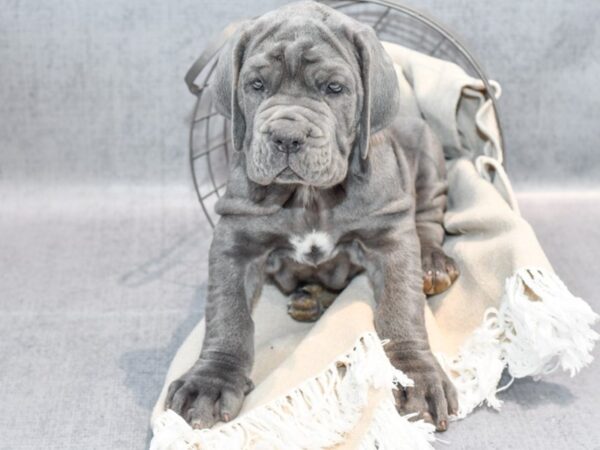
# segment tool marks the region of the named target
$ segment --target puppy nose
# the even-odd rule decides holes
[[[274,133],[271,138],[274,144],[279,151],[286,153],[295,153],[299,151],[303,148],[305,142],[305,138],[299,135],[294,135],[279,133]]]

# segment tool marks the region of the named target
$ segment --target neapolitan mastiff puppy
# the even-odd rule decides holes
[[[234,146],[238,150],[231,165],[227,191],[216,207],[221,217],[215,230],[209,257],[209,286],[206,310],[206,335],[198,362],[184,375],[170,385],[166,405],[197,427],[209,427],[219,420],[228,421],[237,414],[252,383],[249,378],[254,355],[252,305],[267,277],[288,294],[301,282],[318,282],[335,291],[343,288],[359,271],[368,274],[376,298],[375,327],[380,337],[391,341],[384,347],[392,363],[413,379],[416,386],[395,394],[400,413],[416,412],[442,430],[447,428],[448,415],[457,411],[456,392],[431,352],[424,323],[424,290],[429,293],[445,290],[459,274],[453,261],[441,250],[444,234],[442,224],[447,188],[442,149],[424,122],[398,115],[399,91],[393,65],[372,29],[328,7],[308,1],[287,6],[245,23],[223,51],[217,66],[213,94],[220,112],[231,119]]]

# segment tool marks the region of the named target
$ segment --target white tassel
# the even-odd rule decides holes
[[[411,422],[410,419],[417,414],[411,414],[404,416],[399,415],[396,409],[393,398],[388,398],[381,405],[377,407],[371,425],[362,440],[358,448],[360,450],[433,450],[431,443],[436,440],[434,435],[435,429],[434,425],[425,422],[421,420]]]
[[[278,450],[324,449],[333,447],[343,442],[347,433],[351,432],[360,419],[367,403],[370,389],[389,388],[389,395],[376,412],[364,442],[386,444],[380,449],[431,449],[429,442],[433,440],[433,427],[420,422],[409,422],[406,417],[401,417],[395,409],[392,389],[399,384],[405,387],[412,386],[412,380],[391,365],[376,334],[368,333],[360,337],[352,351],[338,358],[325,371],[283,396],[267,404],[250,411],[237,419],[214,429],[194,430],[179,416],[172,411],[165,412],[153,423],[154,435],[150,450],[192,450],[196,449],[241,450],[247,449]]]
[[[154,436],[151,442],[150,450],[160,450],[164,449],[175,450],[193,450],[196,448],[193,443],[195,439],[192,428],[187,424],[183,418],[171,410],[168,410],[155,420],[153,424],[153,430]]]
[[[475,408],[485,402],[488,406],[499,409],[501,402],[495,394],[507,387],[497,388],[505,366],[513,378],[531,376],[538,378],[555,370],[559,367],[573,375],[593,360],[591,352],[599,335],[590,327],[598,320],[598,316],[583,300],[572,295],[555,274],[541,269],[523,268],[505,282],[505,292],[498,309],[490,308],[486,311],[483,324],[475,331],[463,345],[455,358],[450,359],[442,355],[436,355],[444,369],[452,379],[458,392],[459,400],[458,418],[463,418]]]
[[[599,335],[591,327],[598,319],[598,315],[580,298],[573,296],[559,278],[553,273],[537,269],[520,269],[517,274],[506,281],[505,294],[499,310],[495,313],[498,326],[503,330],[502,343],[503,352],[510,374],[518,378],[526,376],[538,377],[551,373],[559,367],[573,376],[593,360],[591,352]]]
[[[496,396],[498,384],[505,366],[503,358],[498,329],[493,321],[487,319],[468,339],[461,348],[459,354],[451,360],[442,354],[435,354],[441,365],[452,380],[457,392],[459,404],[459,409],[456,418],[463,418],[484,402],[489,406],[497,409],[501,406],[501,402]]]

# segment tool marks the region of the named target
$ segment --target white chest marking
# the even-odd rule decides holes
[[[302,236],[295,235],[290,238],[290,242],[294,248],[294,254],[293,256],[296,261],[303,263],[315,264],[322,260],[329,259],[332,255],[334,248],[334,244],[331,238],[327,233],[320,231],[313,231]]]

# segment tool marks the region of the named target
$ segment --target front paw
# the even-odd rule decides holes
[[[184,375],[170,384],[168,391],[165,405],[167,409],[171,409],[180,415],[195,428],[209,428],[220,420],[227,422],[237,416],[241,408],[245,395],[252,390],[253,386],[252,382],[239,367],[235,362],[226,359],[219,361],[206,361],[200,360]]]
[[[423,290],[426,295],[434,295],[446,291],[458,277],[459,273],[458,267],[456,263],[451,257],[447,256],[441,248],[433,247],[424,247],[422,250]]]
[[[397,410],[402,415],[418,413],[412,420],[422,419],[427,422],[435,425],[437,431],[445,431],[448,427],[448,421],[449,415],[456,415],[458,411],[458,403],[456,391],[452,383],[443,371],[431,351],[412,351],[391,342],[386,345],[386,351],[390,360],[395,367],[401,370],[414,381],[414,386],[405,388],[399,386],[398,390],[394,390]]]

